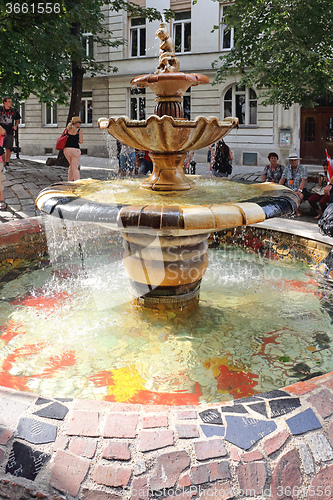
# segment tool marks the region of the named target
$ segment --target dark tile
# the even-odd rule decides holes
[[[271,418],[275,418],[286,414],[301,406],[301,404],[299,398],[291,398],[289,399],[276,399],[269,402],[269,404],[271,411]]]
[[[256,412],[267,417],[268,417],[267,412],[266,403],[262,402],[258,403],[255,403],[247,406]]]
[[[260,394],[260,397],[267,399],[272,399],[284,397],[291,397],[290,394],[284,391],[280,390],[275,390],[271,391],[263,393]]]
[[[38,420],[32,419],[26,417],[22,417],[18,423],[17,432],[17,437],[24,439],[34,444],[40,444],[52,442],[56,441],[57,431],[57,427],[54,425],[42,422]]]
[[[226,417],[226,428],[225,439],[239,447],[245,449],[249,449],[258,441],[265,436],[273,432],[278,428],[274,421],[259,420],[252,418],[227,415]]]
[[[236,399],[235,398],[234,403],[244,403],[257,402],[262,401],[262,398],[255,396],[249,396],[244,398]]]
[[[6,473],[12,474],[13,476],[22,477],[34,481],[38,473],[49,458],[50,456],[42,452],[36,451],[24,444],[19,442],[14,442],[6,467]]]
[[[225,427],[223,426],[204,425],[200,425],[201,428],[206,437],[218,436],[223,437],[224,437],[225,433]]]
[[[55,398],[55,400],[62,402],[68,402],[73,401],[73,398]]]
[[[37,405],[41,405],[44,404],[52,402],[51,401],[51,400],[40,397],[36,400],[35,404]]]
[[[290,429],[290,430],[294,436],[300,434],[322,427],[318,419],[315,414],[311,408],[310,408],[286,420],[286,422]]]
[[[242,405],[240,404],[235,404],[237,405],[229,406],[225,406],[221,407],[221,411],[224,413],[236,413],[241,414],[248,413],[247,409]]]
[[[58,402],[55,402],[50,405],[34,413],[34,415],[39,415],[37,416],[48,418],[60,420],[63,420],[66,415],[69,411],[67,407],[63,405]]]
[[[222,417],[218,410],[214,409],[208,409],[210,410],[205,410],[199,413],[200,416],[203,422],[207,424],[213,424],[222,425]]]

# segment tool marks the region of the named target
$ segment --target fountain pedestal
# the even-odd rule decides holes
[[[191,189],[195,187],[195,183],[184,174],[183,167],[186,156],[186,153],[152,153],[151,151],[150,156],[153,162],[153,173],[145,180],[141,183],[141,187],[147,189],[151,189],[155,191],[170,191],[177,190],[179,191]]]
[[[123,262],[125,270],[130,279],[131,287],[137,299],[137,303],[150,308],[161,303],[165,304],[169,309],[182,309],[198,302],[199,296],[200,283],[208,265],[208,258],[207,251],[209,234],[185,236],[178,237],[137,233],[123,233],[125,253],[123,257]]]

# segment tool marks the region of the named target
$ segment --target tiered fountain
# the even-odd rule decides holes
[[[186,74],[179,72],[179,60],[175,57],[174,42],[169,36],[165,22],[161,24],[156,36],[161,39],[159,61],[157,73],[138,76],[130,82],[138,87],[149,87],[156,95],[155,114],[144,120],[131,120],[127,117],[99,118],[99,126],[121,142],[141,150],[148,150],[153,162],[153,173],[145,180],[99,182],[92,180],[84,180],[56,185],[43,191],[37,199],[38,208],[43,212],[66,219],[95,222],[120,231],[123,236],[125,251],[123,262],[136,300],[146,307],[153,307],[162,302],[168,308],[185,308],[198,302],[200,284],[208,264],[207,250],[209,234],[218,230],[260,222],[268,218],[291,212],[298,207],[298,197],[290,189],[271,183],[244,186],[223,180],[191,178],[183,174],[183,165],[187,152],[203,148],[217,141],[238,126],[238,118],[230,118],[220,121],[215,117],[198,117],[192,121],[184,118],[182,104],[184,92],[191,86],[210,82],[207,77],[199,74]]]

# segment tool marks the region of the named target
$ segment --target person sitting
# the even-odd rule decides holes
[[[296,154],[290,154],[288,159],[289,163],[284,169],[281,178],[279,182],[280,185],[286,185],[296,193],[300,200],[300,203],[308,198],[308,192],[306,187],[307,179],[307,168],[304,166],[299,164],[300,157]],[[297,208],[296,213],[297,217],[302,215],[301,211]]]
[[[329,201],[330,195],[325,193],[324,191],[327,184],[327,179],[328,163],[326,159],[323,164],[324,173],[318,173],[318,181],[316,185],[312,189],[308,201],[312,209],[318,214],[313,218],[319,219],[322,215]],[[317,206],[319,202],[319,207]]]
[[[280,179],[281,179],[284,168],[284,166],[278,163],[278,157],[277,153],[271,151],[268,155],[269,164],[265,166],[263,175],[261,179],[261,182],[270,182],[279,183]]]
[[[140,175],[145,175],[153,171],[153,163],[149,155],[148,151],[141,150],[137,150],[136,153],[139,164],[139,168],[138,173]]]
[[[230,162],[233,160],[233,155],[228,145],[222,139],[217,142],[212,150],[210,165],[210,169],[213,176],[220,177],[227,177],[232,171],[232,166]]]

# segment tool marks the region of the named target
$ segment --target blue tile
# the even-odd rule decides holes
[[[204,425],[200,425],[200,426],[206,437],[218,436],[223,437],[224,437],[225,431],[225,427],[223,426]]]
[[[226,428],[225,439],[239,447],[246,450],[250,448],[258,441],[265,436],[273,432],[278,428],[274,421],[260,420],[252,418],[227,415],[226,417]]]
[[[205,410],[199,413],[200,416],[203,422],[207,424],[213,424],[222,425],[222,417],[218,410],[214,409],[208,409],[210,410]]]
[[[286,421],[293,435],[297,435],[316,429],[321,428],[321,424],[315,414],[311,408],[306,410],[286,420]]]

